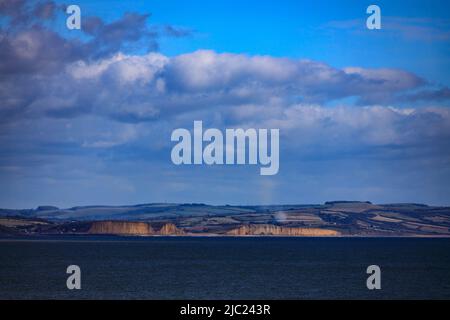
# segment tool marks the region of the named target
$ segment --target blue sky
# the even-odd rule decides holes
[[[201,202],[218,204],[319,203],[330,200],[368,200],[379,203],[411,202],[450,205],[450,34],[449,3],[440,1],[376,1],[382,12],[382,30],[365,29],[367,1],[161,1],[76,1],[82,11],[82,30],[66,30],[63,1],[7,1],[0,4],[0,103],[0,207],[27,208],[49,203],[63,207],[92,204],[127,204],[149,202]],[[175,166],[170,162],[171,131],[179,127],[192,128],[193,120],[202,120],[206,126],[221,128],[280,128],[280,171],[276,176],[261,177],[256,166]]]

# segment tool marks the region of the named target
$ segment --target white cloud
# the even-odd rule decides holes
[[[355,67],[340,69],[315,61],[224,53],[220,54],[213,51],[200,50],[192,53],[173,57],[168,57],[158,53],[150,53],[142,56],[118,54],[113,57],[91,61],[78,61],[67,65],[64,72],[30,79],[33,84],[33,90],[25,93],[20,90],[6,90],[0,91],[3,101],[15,101],[16,109],[36,115],[40,114],[62,118],[79,116],[85,114],[93,114],[129,123],[145,122],[203,110],[208,112],[230,110],[245,117],[247,106],[270,105],[274,109],[265,111],[273,114],[288,106],[299,103],[310,103],[326,104],[340,99],[351,98],[356,99],[359,104],[375,104],[390,105],[397,97],[410,91],[419,89],[425,85],[424,81],[412,73],[395,69],[367,69]],[[22,78],[11,78],[9,83],[19,87],[26,85]]]

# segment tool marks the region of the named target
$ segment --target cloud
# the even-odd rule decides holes
[[[317,105],[295,105],[287,108],[281,113],[265,120],[263,126],[280,128],[281,132],[296,145],[317,145],[327,148],[351,146],[398,146],[403,147],[436,144],[440,141],[447,140],[450,136],[450,109],[442,107],[440,108],[402,109],[386,106],[376,106],[357,107],[341,106],[330,108]]]
[[[0,14],[7,17],[11,19],[11,24],[15,24],[27,19],[28,18],[24,11],[25,7],[25,1],[23,0],[3,0],[1,1],[0,2]]]
[[[93,38],[86,46],[91,50],[93,57],[101,57],[124,49],[126,45],[136,43],[140,41],[146,41],[148,51],[154,51],[158,46],[156,41],[157,33],[153,31],[147,26],[147,22],[151,14],[125,13],[121,19],[108,23],[106,23],[98,17],[88,17],[83,21],[82,30],[87,34]]]
[[[100,140],[89,142],[86,141],[82,143],[81,147],[94,148],[108,148],[125,144],[136,139],[138,136],[138,132],[135,126],[123,126],[119,132],[109,133],[105,135],[102,140]]]
[[[20,90],[0,90],[1,100],[10,101],[0,111],[6,115],[13,109],[25,116],[47,116],[59,118],[70,118],[90,114],[128,123],[150,122],[198,112],[220,112],[225,116],[238,107],[242,115],[261,105],[271,105],[272,111],[299,103],[325,105],[341,99],[354,99],[356,105],[390,105],[396,102],[421,101],[425,103],[438,99],[443,100],[447,98],[445,88],[436,88],[444,92],[437,95],[427,91],[429,86],[425,80],[407,71],[387,68],[371,69],[357,67],[335,68],[322,62],[264,56],[252,56],[201,50],[173,57],[153,52],[142,55],[130,55],[119,53],[114,56],[90,60],[82,59],[61,65],[51,55],[35,56],[44,51],[40,47],[43,39],[24,37],[30,41],[29,47],[39,46],[34,50],[29,50],[30,57],[23,57],[23,61],[41,59],[41,64],[27,66],[24,62],[20,68],[25,68],[23,72],[31,72],[32,67],[44,69],[33,71],[39,73],[39,77],[33,76],[9,77],[4,81],[11,87],[19,88],[33,82],[33,89],[25,94]],[[62,41],[49,36],[46,43]],[[12,74],[20,72],[16,69],[9,69]],[[62,67],[61,71],[54,70]],[[70,49],[66,54],[70,56]]]
[[[383,16],[381,20],[382,22],[382,28],[376,33],[370,33],[373,35],[379,34],[388,35],[409,41],[432,42],[444,42],[450,40],[450,19],[442,19],[419,17],[420,18],[409,17]],[[362,35],[367,35],[371,31],[366,28],[366,18],[357,18],[359,19],[337,20],[331,21],[320,27],[321,30],[337,30],[340,32],[349,32]]]
[[[361,103],[373,103],[379,100],[381,96],[387,101],[394,98],[395,94],[420,87],[425,84],[424,80],[413,74],[402,70],[391,69],[335,68],[324,63],[311,60],[299,60],[266,56],[251,56],[225,53],[221,54],[206,50],[202,50],[191,53],[180,55],[170,60],[163,71],[163,79],[169,93],[173,92],[193,95],[200,94],[210,95],[214,94],[227,95],[238,100],[255,99],[259,98],[264,100],[270,96],[283,96],[307,102],[324,102],[354,96],[360,98]]]
[[[417,92],[407,94],[401,97],[401,100],[408,102],[427,101],[446,101],[450,100],[450,88],[446,87],[441,87],[443,88],[426,89],[420,90]]]
[[[35,8],[34,11],[34,15],[39,18],[42,19],[50,19],[54,18],[55,13],[56,15],[57,5],[52,1],[47,1],[49,2],[38,3]]]
[[[176,26],[167,25],[165,26],[164,27],[164,33],[169,36],[177,38],[191,36],[193,32],[192,30],[184,27],[180,27]]]
[[[57,20],[57,13],[64,14],[65,7],[52,1],[36,1],[26,2],[18,0],[1,0],[0,5],[0,18],[4,18],[0,26],[0,71],[2,75],[51,73],[62,70],[65,65],[77,61],[91,61],[109,57],[121,52],[133,51],[137,48],[146,52],[156,51],[158,47],[157,38],[167,34],[167,29],[172,31],[171,36],[183,37],[189,34],[181,27],[164,26],[166,31],[160,31],[158,27],[149,26],[150,14],[143,14],[130,12],[125,14],[115,21],[107,22],[96,16],[83,17],[81,33],[77,39],[69,39],[47,26],[46,20]]]
[[[44,74],[53,73],[59,71],[68,63],[84,57],[83,48],[78,42],[70,42],[56,33],[48,30],[40,26],[34,26],[25,30],[21,30],[13,34],[3,33],[0,38],[0,71],[3,76],[29,74],[43,73]]]
[[[384,25],[386,29],[391,30],[408,40],[415,40],[428,42],[437,41],[450,41],[450,19],[415,18],[401,17],[386,17],[385,20]]]

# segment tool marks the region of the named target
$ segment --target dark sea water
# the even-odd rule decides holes
[[[30,240],[0,240],[0,299],[7,299],[169,299],[408,299],[450,299],[450,239],[362,238],[205,238],[179,237],[127,238],[113,237],[53,237]],[[366,286],[366,267],[373,264],[380,265],[382,290],[368,290]],[[73,264],[80,266],[82,290],[67,290],[66,285],[66,267]]]

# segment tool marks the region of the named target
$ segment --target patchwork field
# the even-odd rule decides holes
[[[141,230],[135,234],[148,235],[172,235],[197,235],[273,235],[300,236],[304,235],[361,236],[450,236],[450,208],[430,206],[419,204],[373,204],[369,202],[337,201],[318,205],[216,206],[201,204],[144,204],[132,206],[92,206],[61,209],[50,206],[43,206],[36,209],[18,210],[0,209],[0,236],[54,234],[88,234],[95,230],[104,230],[98,233],[134,234],[128,230]],[[147,226],[128,225],[123,222],[147,223]],[[106,225],[92,228],[93,222],[102,222]],[[141,232],[145,230],[164,230],[164,232]],[[120,231],[123,224],[124,230]]]

